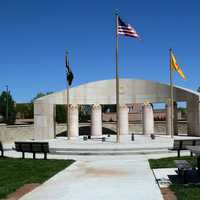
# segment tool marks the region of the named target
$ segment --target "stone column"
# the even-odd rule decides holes
[[[166,133],[167,135],[171,135],[171,106],[170,102],[166,104]]]
[[[143,133],[144,135],[153,134],[154,132],[154,120],[153,109],[151,104],[144,104],[142,109],[143,111]]]
[[[68,127],[69,125],[69,130],[68,135],[69,133],[71,138],[80,136],[79,135],[79,131],[78,116],[78,105],[74,105],[70,104],[69,107],[69,122]]]
[[[174,131],[174,135],[178,135],[178,122],[177,118],[178,114],[177,106],[177,102],[174,102],[174,116],[173,121]]]
[[[187,118],[188,134],[190,136],[200,136],[200,111],[199,113],[200,109],[200,106],[198,98],[193,98],[195,99],[192,99],[188,101],[187,102]]]
[[[91,135],[94,136],[101,136],[102,134],[102,114],[101,105],[97,104],[93,105],[92,106],[91,121]]]
[[[125,135],[129,134],[129,130],[128,117],[128,107],[125,105],[120,105],[119,108],[119,120],[120,128],[119,126],[120,131],[120,135]]]

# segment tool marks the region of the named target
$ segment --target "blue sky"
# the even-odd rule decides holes
[[[6,85],[8,85],[14,98],[17,102],[29,102],[38,92],[59,91],[66,88],[64,57],[67,48],[70,55],[70,61],[75,77],[73,86],[92,81],[106,79],[111,79],[115,77],[115,22],[114,13],[116,8],[118,9],[121,17],[124,21],[131,24],[141,35],[142,41],[131,38],[121,37],[119,43],[119,54],[120,76],[122,78],[144,79],[167,83],[169,82],[169,57],[168,52],[169,48],[173,48],[179,64],[187,77],[186,81],[182,80],[176,73],[174,79],[175,83],[180,86],[196,90],[200,83],[199,79],[200,55],[200,41],[199,37],[200,33],[200,2],[197,0],[184,1],[180,0],[170,0],[166,1],[162,0],[123,0],[119,1],[115,0],[102,1],[92,0],[58,0],[5,0],[7,1],[0,0],[0,67],[1,71],[0,76],[0,91],[4,90]]]

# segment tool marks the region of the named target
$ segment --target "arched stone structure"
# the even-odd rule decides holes
[[[120,104],[123,105],[135,103],[143,103],[147,102],[154,103],[168,103],[170,96],[170,89],[169,85],[165,84],[157,83],[152,81],[142,80],[120,79]],[[54,109],[55,105],[60,104],[67,104],[67,97],[66,90],[54,93],[40,98],[34,101],[34,124],[35,130],[34,139],[49,139],[55,137]],[[70,104],[79,105],[93,105],[100,104],[100,105],[107,104],[116,104],[116,95],[115,91],[116,85],[115,79],[110,80],[106,80],[88,83],[70,89]],[[188,134],[191,135],[200,136],[200,118],[199,93],[183,88],[174,86],[174,101],[183,101],[187,102],[188,116]]]

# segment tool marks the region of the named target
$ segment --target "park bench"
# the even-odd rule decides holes
[[[198,138],[194,139],[174,139],[173,147],[172,148],[168,148],[170,149],[168,150],[177,151],[177,157],[180,157],[180,151],[184,150],[188,150],[187,147],[188,146],[193,146],[200,145],[200,139],[196,139]],[[192,157],[192,152],[191,155]]]
[[[1,157],[4,157],[4,151],[3,146],[1,141],[0,140],[0,145]]]
[[[15,150],[19,152],[22,152],[22,156],[23,160],[25,157],[25,153],[33,153],[33,159],[35,159],[36,152],[37,153],[43,153],[44,155],[44,159],[47,159],[47,153],[49,153],[49,146],[48,142],[34,142],[26,141],[28,142],[23,142],[19,141],[21,142],[15,142]]]
[[[183,183],[187,183],[187,172],[191,170],[192,170],[192,166],[191,165],[188,161],[184,160],[176,160],[174,161],[176,166],[178,169],[178,175],[182,177],[183,177]]]

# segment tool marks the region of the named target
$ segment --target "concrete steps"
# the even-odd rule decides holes
[[[57,155],[55,154],[62,155],[142,155],[147,154],[164,153],[169,153],[170,151],[166,148],[148,148],[142,149],[144,148],[132,149],[95,149],[81,149],[63,148],[54,148],[50,149],[50,154],[52,154]]]

